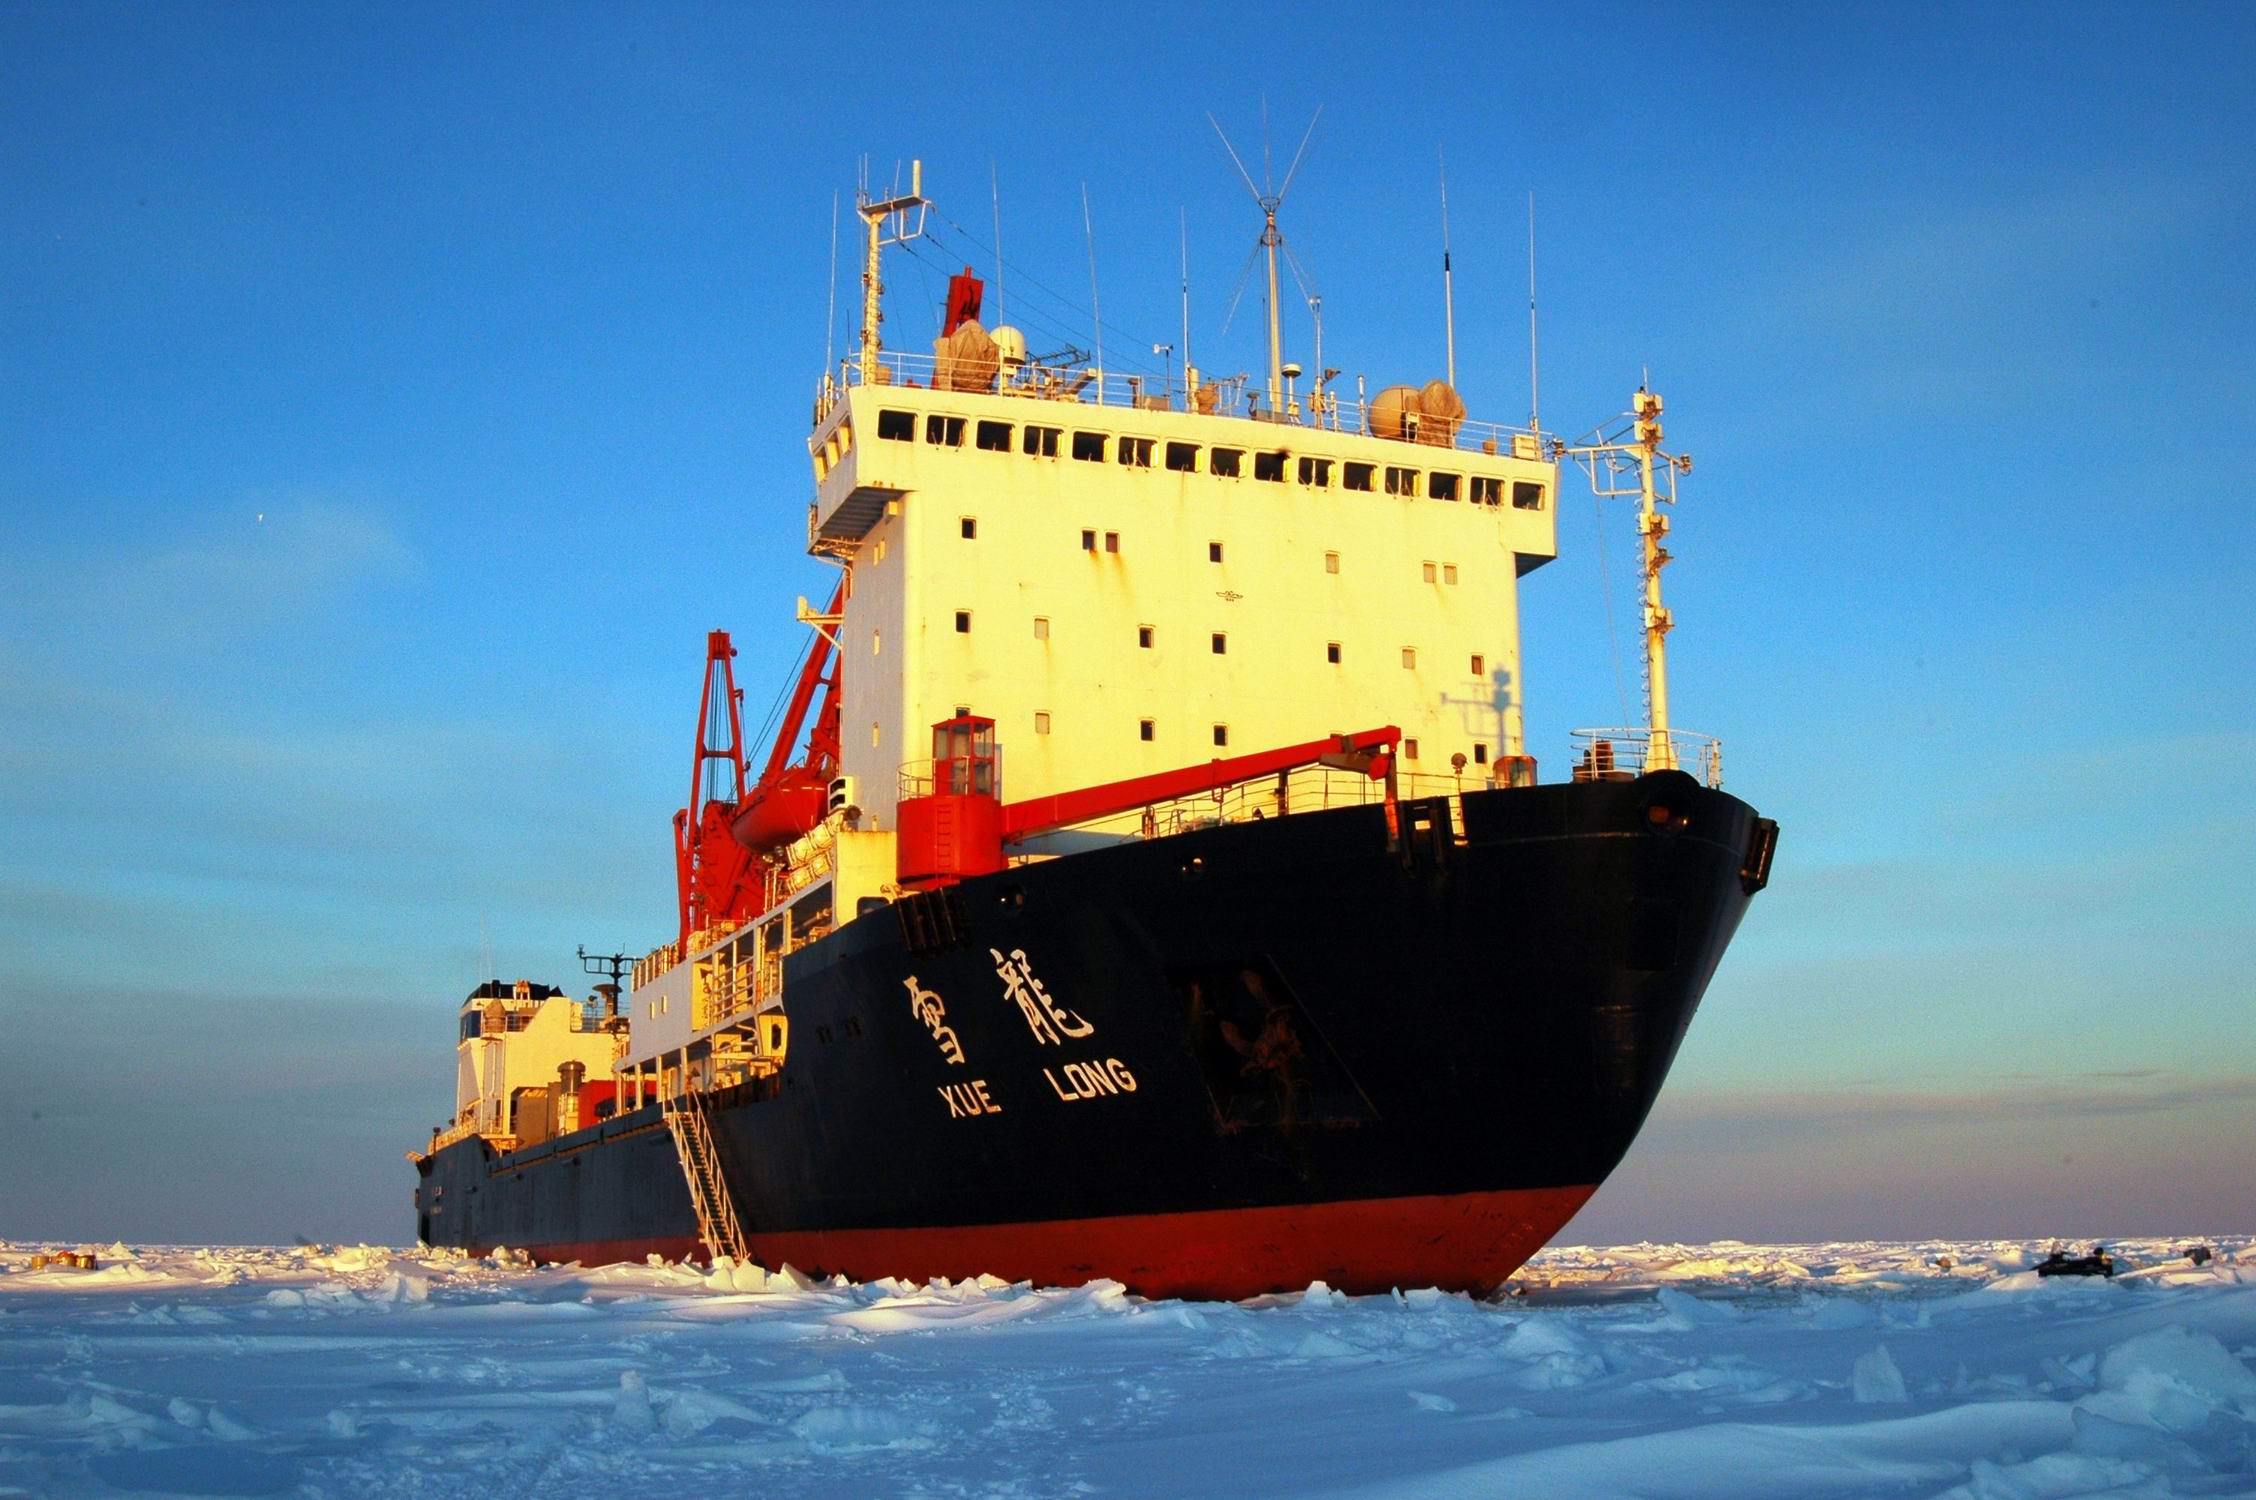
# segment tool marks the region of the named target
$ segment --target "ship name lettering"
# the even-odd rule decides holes
[[[1002,1113],[1002,1106],[993,1100],[988,1091],[988,1083],[983,1079],[974,1079],[964,1083],[937,1086],[937,1090],[946,1104],[951,1119],[961,1119]]]
[[[1006,997],[1017,1005],[1038,1044],[1062,1045],[1062,1038],[1081,1038],[1093,1033],[1094,1027],[1077,1013],[1063,1008],[1050,995],[1043,984],[1035,975],[1024,951],[1014,949],[1007,958],[1001,951],[991,948],[990,953],[996,965],[996,973],[1004,984]]]
[[[1043,1071],[1057,1096],[1065,1102],[1114,1096],[1137,1091],[1137,1083],[1129,1069],[1116,1057],[1107,1059],[1064,1063],[1055,1071],[1045,1065]]]
[[[938,1045],[943,1059],[950,1064],[961,1065],[966,1061],[962,1046],[953,1028],[944,1024],[945,1004],[936,992],[921,987],[916,976],[912,974],[903,981],[909,995],[912,1015],[928,1028]]]

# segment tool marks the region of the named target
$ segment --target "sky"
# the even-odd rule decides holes
[[[1776,871],[1716,977],[1645,1136],[1564,1238],[1597,1241],[2225,1232],[2256,1204],[2256,793],[2256,650],[2239,431],[2252,380],[2256,11],[2242,6],[1424,7],[1416,27],[1337,7],[917,7],[0,5],[0,934],[9,1022],[0,1054],[0,1237],[225,1241],[402,1239],[411,1232],[409,1150],[451,1107],[454,1007],[485,973],[579,986],[574,947],[641,952],[671,933],[670,815],[687,793],[704,631],[735,631],[749,705],[765,704],[801,643],[790,605],[829,576],[804,555],[805,425],[825,357],[843,352],[852,271],[829,281],[836,205],[921,156],[939,236],[889,263],[888,335],[927,341],[946,272],[1002,235],[1006,317],[1087,346],[1091,250],[1113,368],[1182,342],[1178,247],[1189,238],[1192,351],[1208,371],[1260,368],[1259,278],[1225,317],[1260,221],[1206,117],[1282,168],[1322,107],[1281,223],[1322,300],[1326,360],[1379,386],[1441,372],[1439,161],[1447,160],[1459,381],[1476,419],[1527,414],[1527,195],[1537,214],[1543,425],[1573,435],[1613,417],[1648,373],[1691,472],[1671,535],[1671,694],[1678,723],[1723,738],[1727,786],[1784,825]],[[1574,726],[1636,717],[1632,522],[1569,480],[1556,561],[1523,581],[1529,739],[1555,772]],[[1287,292],[1286,351],[1309,362],[1309,310]]]

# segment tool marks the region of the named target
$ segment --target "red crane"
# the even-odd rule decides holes
[[[709,633],[689,805],[673,817],[680,938],[723,921],[742,921],[772,904],[773,855],[821,823],[838,758],[838,669],[829,635],[817,632],[758,780],[749,784],[741,721],[741,692],[733,681],[734,649],[727,631]],[[823,698],[801,759],[790,759],[819,691]],[[846,595],[843,578],[825,614],[837,617]]]

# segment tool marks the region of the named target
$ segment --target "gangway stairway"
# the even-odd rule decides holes
[[[711,1262],[726,1254],[739,1265],[749,1261],[749,1251],[716,1153],[702,1094],[691,1092],[662,1100],[662,1113],[676,1146],[700,1232]]]

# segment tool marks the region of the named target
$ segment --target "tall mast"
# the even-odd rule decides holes
[[[1642,627],[1645,645],[1649,734],[1647,769],[1673,769],[1676,765],[1670,733],[1665,651],[1665,638],[1674,621],[1662,602],[1661,570],[1672,558],[1661,542],[1670,525],[1658,509],[1654,475],[1655,460],[1663,430],[1659,418],[1664,404],[1658,394],[1642,388],[1633,396],[1634,440],[1639,476],[1639,527],[1642,557]]]
[[[1273,198],[1264,198],[1265,223],[1260,242],[1266,249],[1267,271],[1269,357],[1267,392],[1269,409],[1273,415],[1283,410],[1280,311],[1278,300],[1278,248],[1281,240],[1276,221],[1277,201]]]
[[[921,195],[921,159],[912,162],[910,193],[874,202],[865,189],[857,195],[857,211],[864,223],[866,239],[861,334],[860,371],[864,383],[877,381],[882,347],[880,330],[882,311],[881,249],[888,244],[900,244],[922,233],[923,223],[921,212],[913,230],[906,218],[909,211],[927,206]],[[886,220],[898,216],[890,235],[886,230]]]

